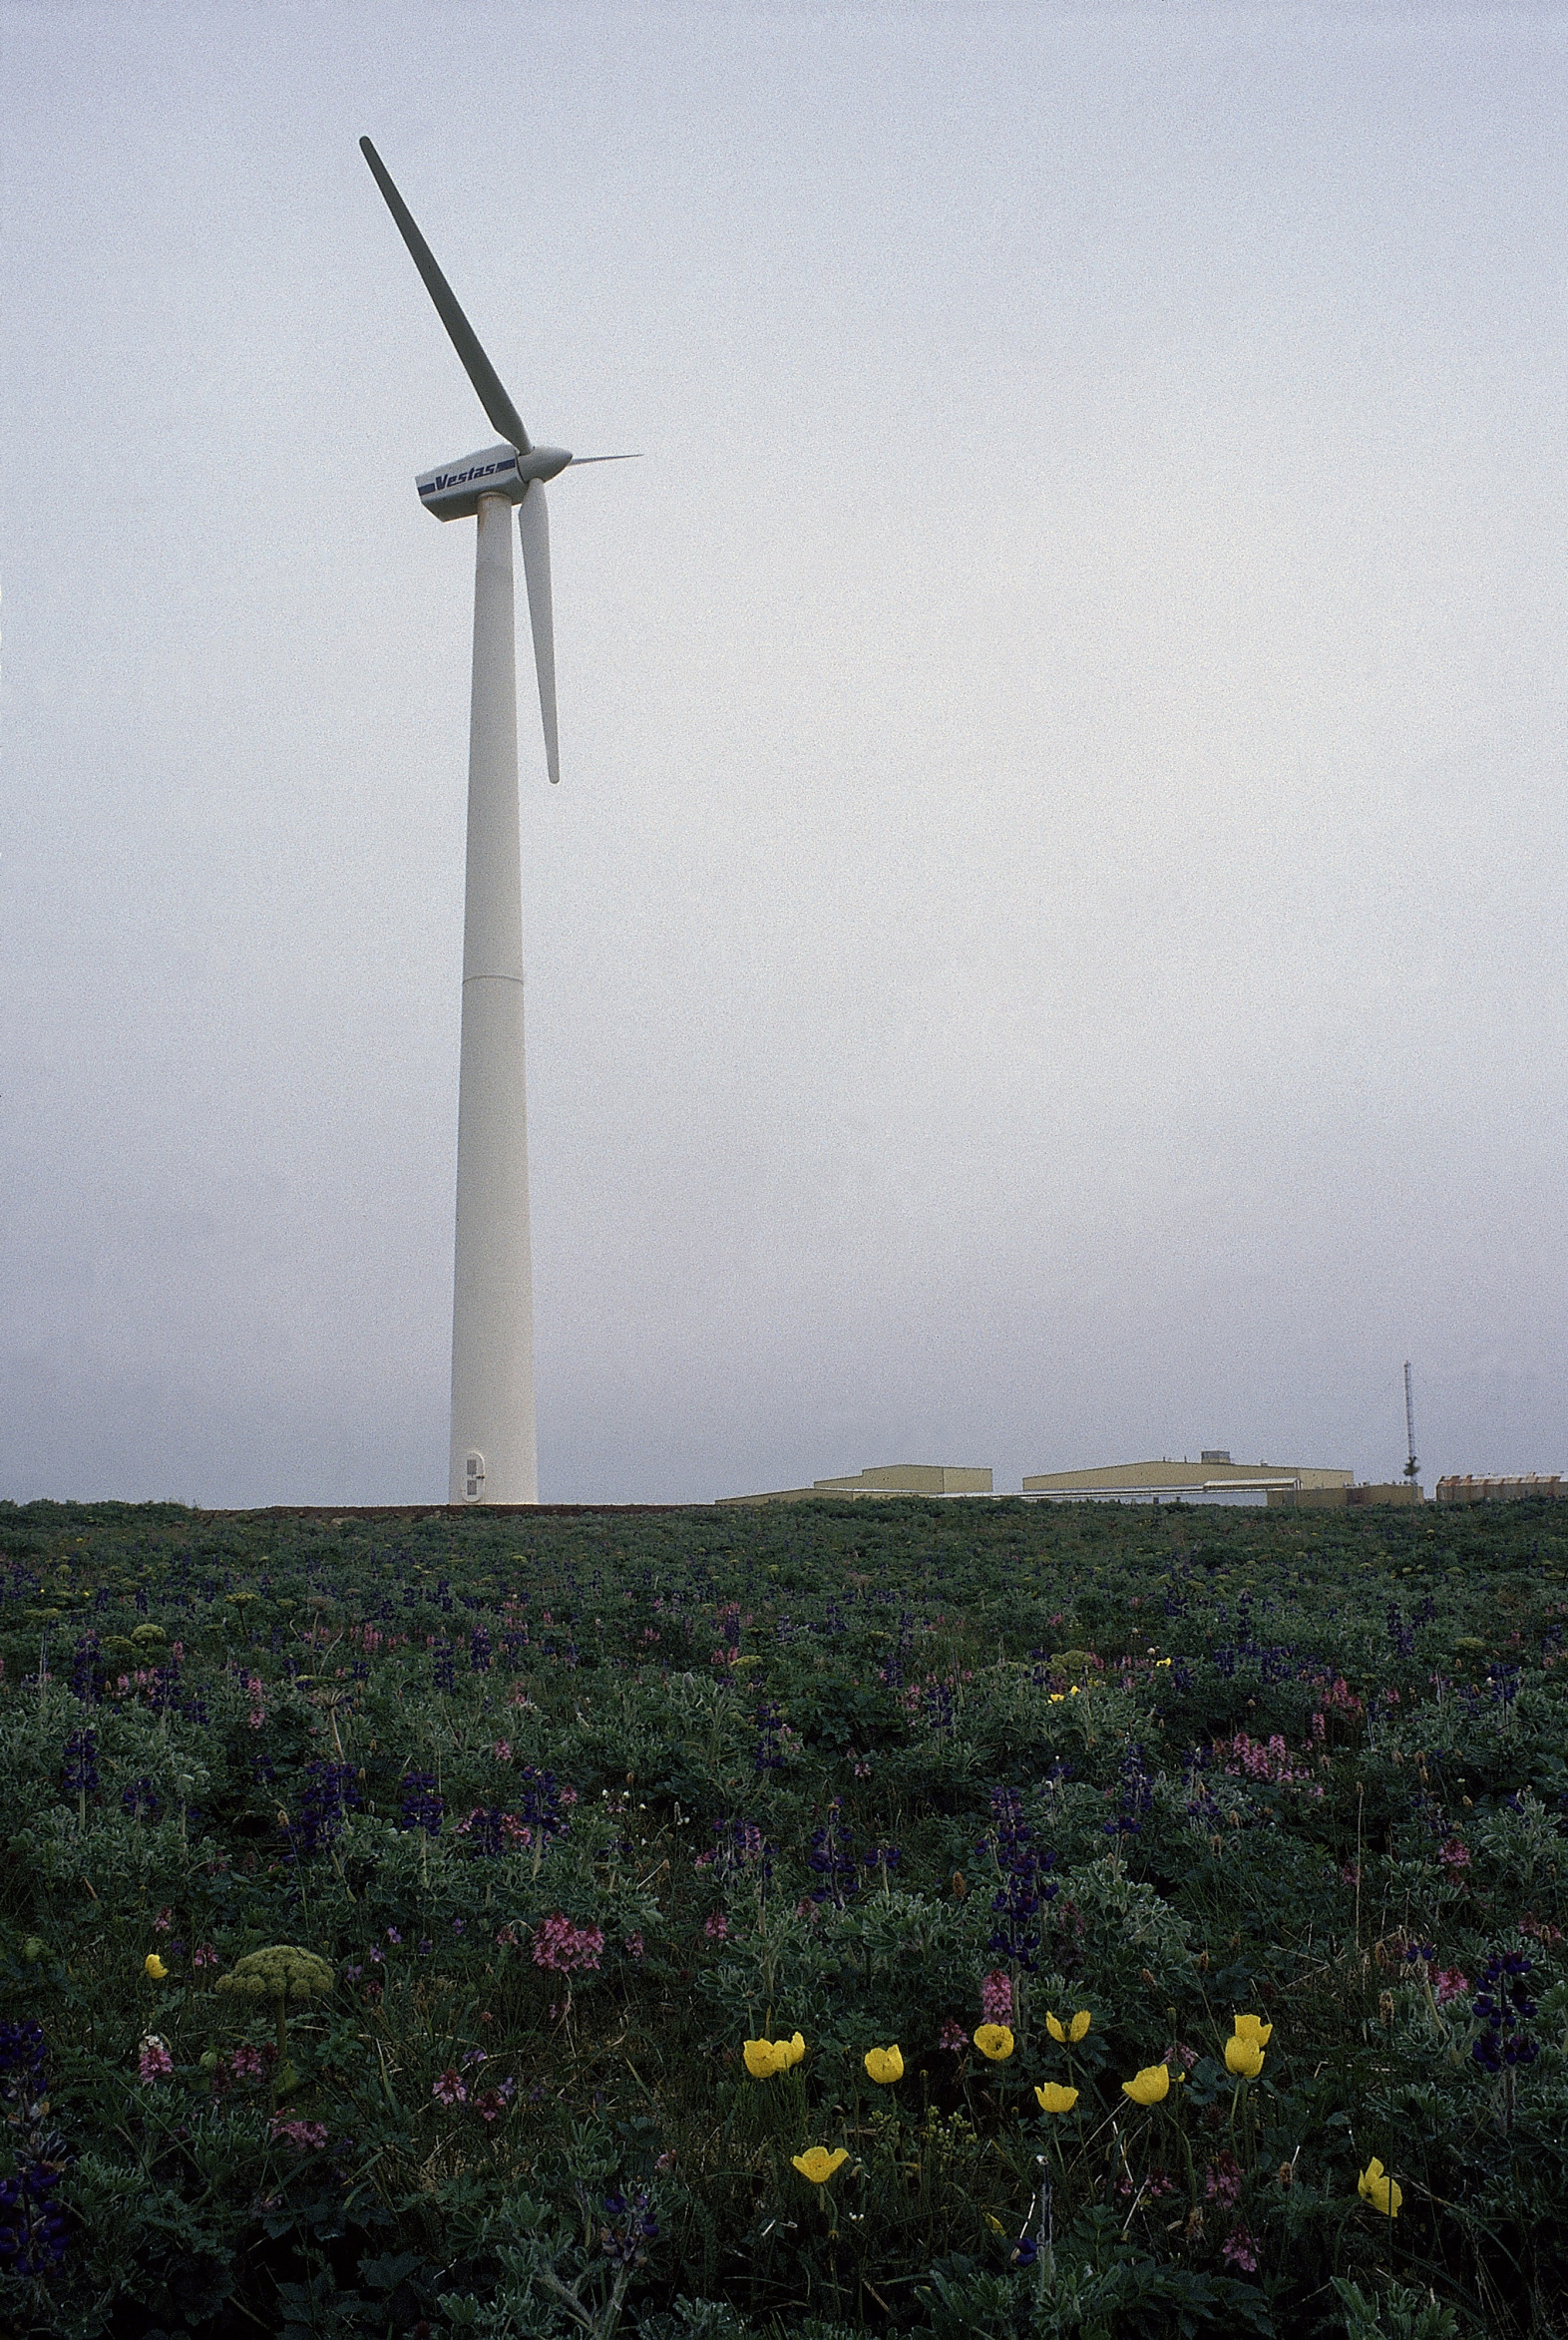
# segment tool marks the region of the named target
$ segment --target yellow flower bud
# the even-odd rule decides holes
[[[1014,2047],[1014,2037],[1008,2026],[987,2023],[980,2026],[973,2036],[975,2044],[988,2061],[1003,2061],[1012,2055]]]
[[[825,2183],[849,2157],[846,2149],[838,2148],[831,2151],[822,2145],[816,2145],[807,2149],[804,2153],[792,2156],[793,2166],[812,2183],[819,2185]]]
[[[1163,2101],[1169,2092],[1170,2080],[1168,2065],[1140,2069],[1132,2080],[1121,2084],[1124,2094],[1132,2101],[1141,2106],[1150,2107]]]
[[[1046,2014],[1046,2028],[1051,2038],[1058,2043],[1077,2044],[1088,2032],[1092,2019],[1089,2010],[1080,2010],[1072,2016],[1066,2027],[1052,2012]]]
[[[1048,2083],[1036,2088],[1034,2093],[1041,2110],[1048,2114],[1064,2114],[1072,2110],[1078,2099],[1078,2089]]]
[[[872,2081],[880,2085],[892,2085],[903,2079],[904,2063],[900,2047],[896,2044],[886,2049],[873,2049],[867,2052],[864,2059],[865,2068]]]
[[[1386,2174],[1379,2159],[1373,2157],[1359,2177],[1358,2186],[1359,2194],[1379,2212],[1391,2218],[1397,2215],[1402,2201],[1402,2188]]]

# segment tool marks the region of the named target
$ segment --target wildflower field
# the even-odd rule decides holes
[[[1516,2335],[1568,2333],[1567,1505],[1332,1514],[826,1500],[765,1510],[308,1517],[118,1506],[0,1505],[0,2330],[19,2335],[643,2335],[645,2340],[840,2340],[869,2329],[960,2335]]]

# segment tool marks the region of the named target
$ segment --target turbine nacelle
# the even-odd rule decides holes
[[[520,504],[530,484],[555,478],[575,460],[569,451],[538,446],[521,453],[516,447],[503,443],[464,457],[418,477],[416,484],[423,507],[444,521],[475,517],[481,495],[502,494],[513,504]]]

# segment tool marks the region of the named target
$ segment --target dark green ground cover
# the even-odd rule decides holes
[[[1568,1961],[1563,1957],[1568,1505],[1339,1515],[907,1502],[722,1511],[322,1520],[143,1507],[0,1506],[0,2329],[66,2335],[640,2332],[650,2340],[896,2328],[939,2334],[1557,2334],[1568,2294]],[[326,1991],[284,2006],[218,1986],[247,1955],[280,1944],[327,1962]],[[973,2046],[984,1978],[1011,2000],[1012,2054],[992,2063]],[[1239,2084],[1223,2061],[1236,2013],[1273,2024],[1261,2077]],[[769,2080],[748,2078],[741,2045],[802,2033],[805,2058]],[[1374,2156],[1403,2189],[1393,2220],[1357,2193]],[[1162,2062],[1176,2078],[1163,2104],[1135,2106],[1120,2083]],[[821,2188],[792,2166],[812,2144],[846,2153]],[[904,2078],[874,2086],[864,2054],[897,2042]],[[1044,2018],[1091,2014],[1070,2064]],[[1039,2110],[1042,2083],[1079,2088],[1070,2113]]]

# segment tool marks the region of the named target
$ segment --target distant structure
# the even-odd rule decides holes
[[[1568,1500],[1568,1481],[1559,1474],[1544,1475],[1532,1473],[1512,1476],[1483,1477],[1448,1475],[1436,1481],[1436,1499],[1439,1504],[1538,1498]]]
[[[868,1468],[855,1475],[815,1481],[810,1486],[716,1499],[721,1505],[760,1505],[824,1498],[889,1498],[902,1496],[943,1497],[991,1495],[993,1474],[989,1468],[927,1465],[900,1465]]]
[[[1354,1484],[1334,1487],[1301,1488],[1294,1491],[1270,1489],[1267,1499],[1269,1507],[1320,1510],[1360,1507],[1412,1506],[1422,1504],[1425,1499],[1420,1486],[1408,1477],[1394,1482]]]
[[[1165,1460],[1106,1465],[1084,1470],[1024,1476],[1021,1489],[1025,1499],[1056,1501],[1110,1500],[1141,1502],[1164,1500],[1267,1502],[1309,1491],[1333,1491],[1341,1497],[1355,1479],[1351,1468],[1273,1464],[1266,1461],[1251,1465],[1233,1463],[1228,1449],[1204,1449],[1198,1462]]]

